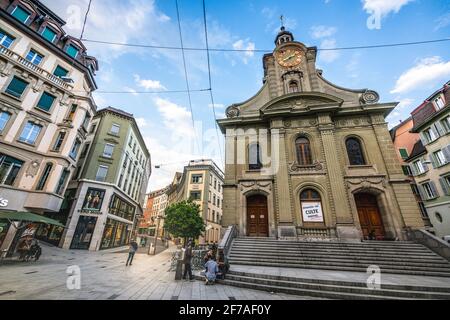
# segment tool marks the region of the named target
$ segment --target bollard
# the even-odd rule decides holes
[[[175,274],[175,280],[182,280],[182,275],[183,267],[182,267],[183,265],[182,260],[177,260],[177,262]]]

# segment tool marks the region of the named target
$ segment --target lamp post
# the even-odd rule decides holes
[[[155,230],[154,243],[154,253],[152,254],[156,255],[156,251],[157,239],[158,233],[160,222],[160,221],[163,217],[159,215],[157,217],[157,225]]]

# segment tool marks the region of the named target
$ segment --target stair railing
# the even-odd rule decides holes
[[[228,260],[228,256],[232,245],[233,240],[238,236],[238,230],[236,225],[232,225],[227,228],[221,241],[218,247],[218,253],[217,251],[219,265],[222,266],[221,271],[224,275],[225,275],[229,268]]]

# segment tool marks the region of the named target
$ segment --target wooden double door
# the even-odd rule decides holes
[[[255,195],[247,197],[247,236],[262,237],[269,237],[268,218],[268,212],[267,197],[263,195]]]
[[[382,219],[378,205],[376,196],[366,193],[360,193],[355,195],[355,200],[357,208],[359,218],[364,239],[381,240],[385,239],[385,232]]]

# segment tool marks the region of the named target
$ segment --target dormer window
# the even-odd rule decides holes
[[[441,95],[440,95],[433,99],[434,106],[435,105],[438,110],[442,109],[445,105],[445,103]]]
[[[66,53],[68,53],[71,57],[76,58],[78,56],[79,50],[78,48],[71,44],[66,48]]]
[[[11,15],[13,16],[20,21],[26,25],[31,15],[29,12],[20,6],[16,6],[12,12]]]
[[[57,35],[58,34],[49,27],[47,25],[43,30],[41,34],[44,38],[53,43],[55,40]]]

